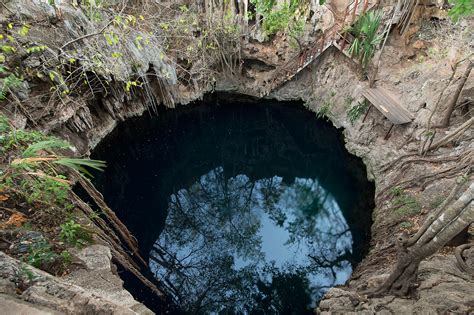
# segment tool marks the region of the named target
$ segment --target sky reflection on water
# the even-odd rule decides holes
[[[295,178],[293,184],[287,185],[277,176],[251,181],[245,174],[227,178],[221,166],[200,177],[198,181],[186,189],[181,189],[170,196],[168,214],[164,229],[150,253],[150,267],[156,278],[166,285],[178,303],[188,311],[195,313],[253,313],[258,312],[283,313],[290,310],[294,313],[306,313],[328,288],[343,283],[349,278],[353,268],[347,259],[352,253],[352,235],[341,211],[333,196],[322,188],[316,179]]]
[[[161,280],[157,285],[174,298],[173,307],[185,309],[188,313],[311,314],[322,293],[333,285],[344,282],[367,252],[370,238],[371,214],[373,208],[374,186],[367,181],[367,174],[362,161],[347,153],[340,131],[325,121],[319,120],[300,103],[281,103],[274,101],[234,102],[232,97],[227,96],[218,100],[211,98],[198,104],[162,111],[159,116],[133,118],[121,124],[94,149],[93,158],[106,160],[108,166],[104,172],[95,174],[94,182],[103,194],[107,202],[138,241],[143,256],[149,258],[150,269]],[[149,292],[131,276],[121,273],[125,286],[134,296],[158,313],[166,307],[153,292]]]

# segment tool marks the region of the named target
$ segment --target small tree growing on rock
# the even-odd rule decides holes
[[[410,288],[415,280],[420,262],[425,258],[433,254],[462,231],[474,221],[474,207],[473,203],[474,195],[474,183],[471,177],[464,177],[454,188],[446,200],[428,216],[419,231],[409,238],[404,235],[397,240],[397,247],[398,257],[395,269],[383,284],[374,290],[366,293],[370,295],[394,294],[399,296],[408,294]]]
[[[453,95],[448,105],[447,109],[441,122],[437,127],[445,128],[449,126],[450,119],[453,112],[456,107],[457,102],[464,86],[467,81],[471,71],[474,65],[474,60],[471,60],[468,65],[460,80],[460,82]]]

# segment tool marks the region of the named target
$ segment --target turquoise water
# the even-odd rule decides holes
[[[371,211],[373,207],[373,185],[366,180],[365,170],[361,161],[346,153],[339,131],[323,121],[318,120],[298,103],[259,102],[243,101],[230,103],[229,98],[213,98],[194,105],[163,112],[157,117],[141,117],[119,125],[94,152],[94,157],[108,161],[108,170],[95,179],[108,202],[140,242],[142,251],[149,259],[149,271],[167,293],[171,301],[185,313],[211,314],[310,314],[323,294],[331,287],[345,282],[368,249]],[[154,303],[131,280],[128,288],[149,305]]]

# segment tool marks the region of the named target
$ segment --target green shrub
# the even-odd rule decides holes
[[[18,278],[24,281],[29,281],[27,282],[33,281],[37,278],[31,270],[25,263],[21,263],[17,272],[16,275]]]
[[[365,113],[369,106],[367,100],[362,101],[364,102],[359,102],[355,105],[349,108],[348,112],[347,110],[347,115],[349,120],[352,124],[358,119],[362,116],[361,115]]]
[[[349,49],[350,54],[358,59],[363,69],[366,69],[374,54],[377,46],[383,40],[383,34],[377,35],[382,16],[382,11],[369,11],[359,17],[352,28],[350,28],[350,32],[355,38]]]
[[[14,275],[13,280],[17,288],[21,292],[25,290],[33,284],[33,283],[37,278],[32,271],[28,266],[28,265],[22,262],[19,266]]]
[[[61,227],[60,238],[65,241],[73,245],[78,247],[88,245],[92,240],[92,236],[90,232],[72,219],[65,223],[60,226]]]
[[[453,5],[453,7],[449,10],[448,14],[451,18],[455,22],[459,20],[460,18],[467,17],[473,14],[474,12],[474,2],[471,0],[449,0],[449,3]]]
[[[4,79],[0,79],[0,84],[1,88],[0,93],[0,101],[2,101],[6,100],[7,95],[10,90],[18,87],[23,83],[23,80],[15,75],[16,74],[11,74]],[[0,72],[4,72],[2,71],[0,70]]]
[[[3,133],[6,133],[10,131],[10,127],[8,118],[5,116],[1,114],[0,115],[0,135],[1,137]],[[0,144],[2,140],[1,139],[3,138],[0,138]]]
[[[60,255],[59,255],[62,260],[62,264],[64,269],[65,269],[70,265],[71,265],[73,258],[72,260],[72,256],[69,251],[65,250],[63,250]]]
[[[43,141],[51,138],[37,131],[29,131],[20,129],[16,130],[12,130],[9,128],[4,128],[4,132],[0,131],[0,145],[4,151],[10,150],[11,149],[17,147],[21,149],[25,148],[32,143]],[[2,124],[0,121],[0,129]]]
[[[329,100],[325,100],[322,105],[317,111],[316,114],[317,118],[327,118],[329,117],[332,104]]]
[[[262,25],[267,35],[272,35],[280,31],[284,31],[288,29],[293,36],[296,36],[300,34],[304,27],[304,22],[295,17],[295,13],[301,1],[299,0],[290,0],[284,3],[280,8],[276,9],[273,7],[277,4],[275,0],[251,0],[251,2],[255,7],[256,12],[263,16],[263,20]]]
[[[51,246],[47,242],[43,240],[43,241],[33,243],[28,250],[28,254],[26,258],[26,262],[31,265],[38,268],[42,268],[46,264],[53,263],[57,257],[57,254],[52,250]]]
[[[400,223],[399,226],[404,229],[409,229],[413,227],[413,223],[410,221],[404,221]]]

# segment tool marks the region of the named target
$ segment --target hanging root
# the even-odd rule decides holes
[[[105,220],[97,216],[93,216],[95,213],[90,206],[74,193],[71,193],[77,205],[88,217],[92,217],[93,222],[95,223],[99,230],[97,234],[100,240],[106,244],[110,248],[112,255],[114,261],[120,265],[126,270],[130,272],[147,287],[158,296],[163,299],[165,299],[165,294],[153,283],[144,276],[140,270],[140,268],[133,258],[132,256],[137,257],[124,249],[121,241],[114,231],[110,228]]]
[[[79,175],[77,175],[76,178],[78,183],[81,185],[102,211],[114,229],[119,235],[121,240],[124,241],[128,248],[143,266],[147,266],[146,262],[141,256],[138,249],[138,244],[135,238],[131,234],[127,228],[120,220],[112,210],[108,207],[103,198],[103,197],[92,184],[90,181]]]

